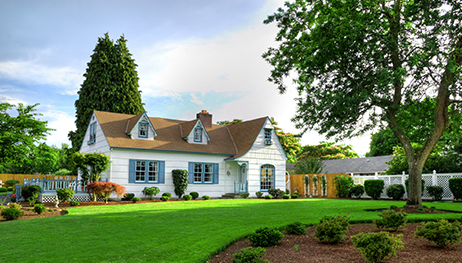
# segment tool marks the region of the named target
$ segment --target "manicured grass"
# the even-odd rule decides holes
[[[307,224],[317,223],[325,215],[346,214],[350,212],[351,221],[370,221],[378,217],[376,212],[367,212],[363,209],[388,208],[392,205],[401,207],[406,203],[401,201],[340,200],[332,199],[298,199],[288,200],[239,199],[235,200],[221,200],[174,202],[163,202],[127,205],[95,207],[78,207],[70,209],[67,216],[29,220],[19,220],[0,223],[0,230],[2,234],[2,252],[0,256],[0,262],[205,262],[211,254],[225,248],[228,244],[249,234],[258,228],[266,226],[279,227],[298,221]],[[407,217],[412,220],[424,220],[444,218],[449,219],[460,219],[462,214],[412,214]],[[438,209],[462,211],[462,203],[429,203],[428,206],[434,206]]]

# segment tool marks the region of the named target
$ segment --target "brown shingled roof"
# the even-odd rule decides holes
[[[186,121],[148,117],[157,133],[157,136],[154,141],[132,139],[125,134],[127,127],[128,119],[130,123],[138,120],[140,116],[107,112],[95,111],[96,116],[110,147],[119,148],[128,148],[152,150],[158,150],[188,152],[210,153],[230,155],[234,158],[240,157],[249,151],[265,122],[266,117],[227,126],[214,125],[206,130],[211,138],[207,145],[197,144],[191,144],[181,138],[187,136],[184,132],[192,129],[192,125],[198,120]]]

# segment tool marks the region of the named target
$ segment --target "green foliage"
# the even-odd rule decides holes
[[[441,201],[443,197],[444,189],[440,186],[426,186],[427,191],[432,198],[433,201]]]
[[[449,179],[449,187],[453,195],[455,200],[461,200],[462,198],[462,178],[453,178]]]
[[[456,220],[453,224],[443,219],[436,222],[429,222],[418,227],[414,234],[415,238],[421,237],[424,238],[440,247],[444,247],[448,245],[457,243],[461,241],[462,224]]]
[[[102,173],[109,169],[110,161],[109,157],[102,153],[85,153],[75,152],[72,156],[72,160],[75,166],[81,173],[82,182],[82,186],[87,185],[85,184],[90,183],[97,182],[100,178]]]
[[[37,185],[26,185],[28,186],[24,186],[21,190],[21,194],[25,201],[31,198],[37,198],[38,196],[42,191],[41,187]]]
[[[379,199],[383,191],[384,187],[384,181],[380,179],[370,179],[364,181],[364,188],[367,195],[371,196],[371,198],[375,200]]]
[[[20,204],[16,203],[10,203],[8,206],[8,207],[18,209],[18,210],[22,208],[22,206]]]
[[[150,187],[145,187],[142,191],[143,195],[148,196],[151,201],[152,199],[152,197],[159,193],[160,193],[160,189],[157,187],[154,186]]]
[[[351,237],[353,244],[360,252],[369,262],[377,262],[381,261],[386,258],[396,254],[396,250],[404,248],[402,240],[402,235],[397,235],[395,238],[393,235],[389,236],[386,232],[381,232],[377,233],[360,233],[357,235]]]
[[[45,212],[47,208],[42,204],[36,204],[33,209],[35,213],[40,214],[44,213]]]
[[[19,184],[21,183],[17,180],[8,180],[6,181],[5,181],[4,185],[7,187],[13,186],[17,184]]]
[[[6,192],[9,190],[5,187],[0,187],[0,192]]]
[[[90,60],[87,64],[87,68],[84,74],[84,80],[78,93],[79,97],[75,102],[76,112],[76,124],[77,130],[69,132],[69,138],[72,142],[72,147],[74,151],[78,151],[84,138],[86,130],[90,122],[91,116],[94,110],[137,115],[144,112],[140,91],[139,92],[138,76],[135,62],[126,45],[127,40],[122,36],[115,42],[109,38],[108,32],[102,38],[99,38]]]
[[[267,263],[268,261],[269,260],[264,260],[261,258],[264,254],[266,251],[264,248],[260,247],[255,248],[249,247],[241,249],[241,252],[234,254],[233,257],[232,262],[235,263]]]
[[[161,200],[164,201],[168,201],[170,198],[171,200],[172,194],[170,193],[166,192],[162,194]]]
[[[14,191],[13,190],[13,187],[11,186],[9,187],[7,187],[7,191],[10,192]]]
[[[303,235],[306,231],[306,226],[299,222],[295,222],[286,226],[285,229],[288,234],[299,235]]]
[[[285,194],[281,197],[284,199],[290,199],[291,197],[291,195],[287,194]]]
[[[205,200],[209,200],[210,198],[211,197],[207,195],[203,195],[202,198]]]
[[[19,210],[19,209],[13,207],[9,207],[9,208],[4,209],[1,211],[1,215],[4,219],[9,220],[15,220],[20,217],[24,215],[24,212]]]
[[[386,193],[388,197],[393,198],[393,200],[401,200],[403,197],[405,193],[405,189],[403,185],[399,184],[392,184],[391,186],[390,184],[386,190]]]
[[[349,216],[347,215],[342,216],[339,212],[339,215],[335,217],[333,216],[324,216],[320,221],[320,223],[315,226],[315,236],[317,240],[321,242],[325,240],[329,243],[335,244],[342,242],[345,238],[348,231],[349,225],[348,220],[349,222]]]
[[[76,206],[80,205],[79,201],[73,200],[69,202],[70,206]]]
[[[217,121],[217,124],[220,125],[225,126],[238,123],[242,123],[244,121],[241,119],[233,119],[233,121],[231,121],[231,122],[227,120],[223,121]]]
[[[192,199],[192,196],[190,194],[186,194],[184,195],[183,196],[183,200],[187,201]]]
[[[264,194],[260,191],[258,191],[254,194],[256,194],[257,198],[261,198],[263,195]]]
[[[269,227],[265,227],[259,229],[254,232],[256,233],[251,234],[248,238],[250,242],[253,246],[264,247],[274,246],[274,245],[278,244],[281,239],[283,239],[284,235],[279,231],[275,229],[267,228]]]
[[[407,218],[406,220],[407,213],[403,212],[397,212],[393,210],[389,209],[382,212],[378,214],[383,219],[378,219],[374,220],[374,225],[375,223],[376,227],[381,228],[391,229],[391,231],[396,231],[401,227],[406,225]]]
[[[273,197],[271,198],[277,199],[282,197],[285,193],[285,192],[279,189],[270,188],[269,190],[268,188],[268,194],[269,194]]]
[[[296,199],[299,198],[299,193],[295,192],[297,193],[292,193],[291,196],[292,199]]]
[[[72,199],[75,193],[75,191],[68,188],[64,188],[60,189],[57,189],[56,191],[58,198],[60,202],[68,201]]]
[[[269,195],[265,195],[264,198],[267,199],[272,199],[272,196],[268,194]]]
[[[174,169],[176,170],[172,170],[172,174],[174,187],[174,191],[178,198],[182,198],[181,197],[186,191],[188,184],[188,171],[186,170]]]
[[[340,175],[342,176],[335,176],[333,181],[336,191],[336,196],[339,198],[349,198],[350,196],[350,188],[353,186],[354,182],[353,178],[346,176]]]
[[[357,185],[353,185],[350,189],[350,196],[354,196],[359,199],[364,193],[365,192],[364,187],[364,186],[359,184]]]
[[[72,175],[73,173],[73,172],[65,168],[61,168],[63,169],[60,169],[57,171],[52,174],[54,175]]]
[[[405,179],[405,188],[408,195],[409,197],[409,179]],[[423,194],[425,187],[425,182],[422,178],[421,183],[421,196],[423,196]]]
[[[296,163],[299,156],[302,148],[300,144],[300,139],[301,135],[298,135],[290,133],[285,133],[279,126],[278,128],[278,124],[274,119],[274,117],[271,117],[270,120],[278,137],[279,142],[280,142],[283,149],[286,154],[288,163]]]
[[[329,142],[323,141],[316,145],[308,145],[304,146],[300,158],[305,159],[312,157],[322,160],[335,159],[359,158],[359,155],[355,152],[353,150],[351,145],[335,145],[335,142]]]
[[[309,158],[299,159],[299,160],[296,164],[294,170],[295,170],[295,174],[314,174],[322,172],[324,165],[323,165],[321,160],[317,158],[313,157],[307,157]]]
[[[134,203],[136,203],[141,201],[141,198],[137,197],[134,197],[130,200]]]
[[[165,192],[161,195],[164,196],[168,196],[166,197],[172,198],[172,194],[168,192]]]
[[[122,199],[120,200],[125,201],[131,201],[135,196],[135,194],[133,193],[125,193]]]
[[[193,200],[197,199],[199,197],[199,193],[197,192],[191,192],[190,195],[191,195]]]
[[[248,193],[241,193],[240,196],[245,199],[249,197],[250,194]]]

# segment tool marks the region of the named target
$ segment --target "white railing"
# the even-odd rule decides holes
[[[443,200],[452,200],[453,196],[449,188],[449,179],[454,178],[462,178],[462,173],[438,174],[434,170],[433,174],[423,174],[422,178],[425,182],[425,186],[440,186],[444,189],[443,196]],[[403,175],[380,175],[376,174],[372,176],[364,176],[352,175],[355,184],[360,184],[364,185],[364,181],[370,179],[380,179],[384,180],[385,187],[383,192],[381,198],[388,198],[385,191],[388,186],[392,184],[401,184],[405,187],[405,181],[409,176],[403,172]],[[424,199],[433,199],[428,193],[425,188],[422,197]],[[369,197],[365,193],[363,197]],[[407,194],[405,194],[404,198],[407,198]]]

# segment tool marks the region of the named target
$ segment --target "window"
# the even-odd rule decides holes
[[[88,144],[92,144],[96,142],[96,122],[95,122],[91,124],[90,125],[89,137]]]
[[[270,129],[264,129],[264,144],[267,145],[271,145],[272,143],[272,137],[271,139],[272,130]]]
[[[142,123],[139,123],[139,137],[143,137],[147,138],[148,136],[148,128],[147,130],[148,124],[144,122],[140,122]]]
[[[199,184],[197,183],[212,184],[218,184],[218,165],[216,162],[215,164],[211,163],[195,163],[191,162],[190,164],[189,162],[189,179],[190,183]]]
[[[261,187],[260,187],[262,191],[266,191],[271,188],[274,188],[273,181],[274,183],[274,166],[270,165],[265,165],[261,166]]]
[[[164,183],[165,162],[163,161],[139,160],[129,160],[129,183]]]
[[[195,128],[194,133],[194,142],[202,142],[202,128],[198,126],[198,127]]]

